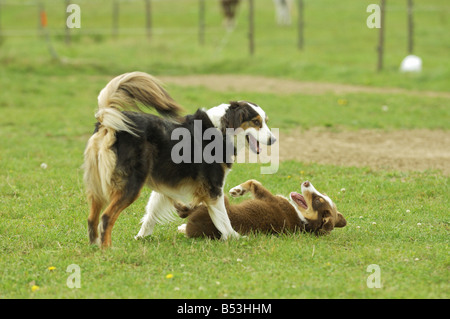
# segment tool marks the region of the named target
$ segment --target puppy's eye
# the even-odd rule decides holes
[[[261,124],[259,120],[253,120],[253,122],[256,126],[260,126]]]

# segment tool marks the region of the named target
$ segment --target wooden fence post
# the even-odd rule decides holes
[[[384,45],[384,36],[385,22],[384,24],[385,16],[385,0],[381,0],[380,9],[380,20],[379,37],[378,52],[378,56],[377,71],[381,71],[383,67],[383,63]]]
[[[413,36],[414,27],[413,20],[413,0],[408,0],[408,10],[407,8],[408,14],[408,53],[411,54],[413,53],[413,47],[414,43]]]
[[[71,36],[70,29],[67,24],[67,9],[70,4],[71,0],[66,0],[65,3],[66,4],[65,9],[66,14],[65,17],[65,43],[68,45],[72,44],[71,43]]]
[[[254,4],[253,0],[249,0],[249,30],[248,34],[249,40],[249,51],[250,55],[254,56]]]
[[[303,0],[298,0],[298,48],[301,50],[303,50],[304,38],[304,25],[303,16],[304,18],[303,11],[304,11]]]

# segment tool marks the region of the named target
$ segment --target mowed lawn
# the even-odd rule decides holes
[[[305,34],[305,51],[297,52],[295,27],[280,28],[275,25],[272,1],[256,1],[256,50],[254,58],[248,55],[246,37],[246,4],[241,7],[237,28],[229,35],[222,28],[219,9],[208,3],[205,46],[197,45],[197,1],[184,1],[183,8],[173,9],[174,1],[153,1],[155,31],[150,42],[146,39],[144,30],[139,34],[119,33],[118,39],[88,30],[111,30],[110,1],[81,2],[82,28],[74,32],[73,45],[65,46],[62,35],[52,37],[53,45],[64,61],[51,61],[44,39],[32,36],[5,37],[0,49],[0,298],[449,298],[449,178],[438,171],[406,172],[335,166],[290,161],[281,163],[276,175],[260,175],[260,164],[236,164],[226,180],[225,190],[252,178],[260,180],[271,192],[285,195],[300,190],[300,182],[308,180],[332,198],[346,218],[349,225],[322,238],[307,234],[270,235],[258,234],[226,242],[186,238],[176,231],[182,220],[156,227],[152,238],[134,241],[151,190],[144,189],[140,198],[121,215],[113,231],[113,248],[103,251],[87,243],[87,207],[81,169],[85,144],[92,132],[98,92],[114,75],[137,69],[157,75],[212,73],[252,74],[312,81],[320,81],[404,88],[414,90],[448,91],[450,71],[447,46],[442,40],[448,27],[448,4],[444,1],[429,1],[425,4],[416,4],[416,51],[424,60],[424,72],[414,75],[399,75],[397,68],[406,51],[406,19],[402,1],[389,4],[385,71],[375,73],[377,31],[365,27],[367,2],[342,1],[336,6],[333,1],[305,1],[309,11]],[[309,95],[243,92],[219,93],[200,87],[189,88],[170,85],[167,90],[191,112],[200,107],[210,107],[234,99],[247,99],[262,105],[271,118],[271,126],[286,131],[295,127],[341,130],[377,129],[387,131],[419,128],[449,131],[449,98],[384,94]],[[2,5],[2,30],[36,30],[35,6]],[[144,22],[142,6],[130,1],[121,13],[121,27],[140,28]],[[56,33],[64,17],[63,5],[44,0],[47,5],[50,30]],[[371,288],[373,267],[378,266],[381,288]],[[80,288],[70,288],[72,280],[70,269],[79,269]],[[347,106],[339,105],[338,98],[348,100]],[[382,105],[389,105],[389,112],[382,112]]]

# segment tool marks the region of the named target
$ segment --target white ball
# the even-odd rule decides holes
[[[422,60],[420,57],[413,55],[409,55],[405,57],[401,63],[400,67],[400,71],[403,72],[420,72],[422,69]]]

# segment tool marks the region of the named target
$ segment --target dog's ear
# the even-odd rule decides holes
[[[230,106],[227,111],[224,117],[222,117],[222,133],[225,134],[226,127],[227,128],[238,128],[241,124],[243,120],[243,111],[239,102],[235,101],[230,101]]]
[[[337,219],[335,225],[335,227],[345,227],[347,223],[346,220],[340,212],[337,212]]]
[[[335,225],[333,222],[332,217],[330,216],[322,219],[323,224],[322,225],[320,229],[322,235],[323,234],[328,234],[334,229]]]
[[[238,101],[231,101],[229,102],[230,104],[230,109],[234,109],[239,108],[240,105]]]
[[[236,128],[240,127],[243,121],[245,112],[245,108],[243,108],[241,104],[237,101],[230,101],[231,118],[229,120],[229,126],[236,129]]]

